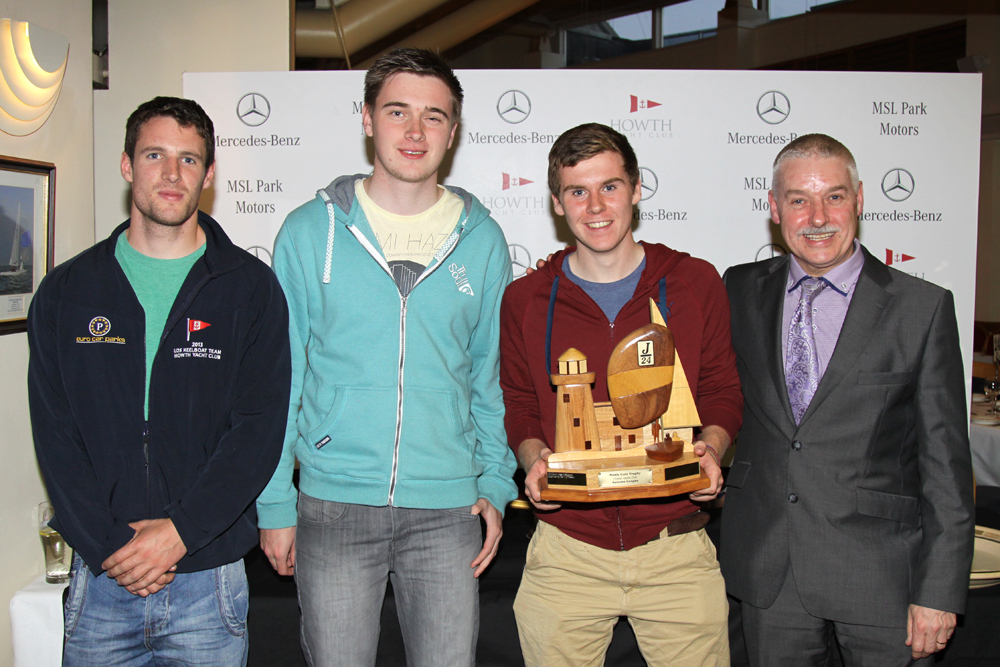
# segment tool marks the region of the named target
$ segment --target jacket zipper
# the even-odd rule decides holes
[[[388,505],[393,505],[395,488],[397,482],[399,447],[400,447],[403,409],[404,367],[406,348],[405,342],[407,303],[409,296],[422,281],[444,263],[445,259],[451,254],[459,242],[464,226],[460,224],[459,238],[454,241],[448,251],[440,258],[438,262],[420,275],[406,297],[397,291],[400,297],[399,353],[397,389],[396,424],[395,428],[390,482],[387,500]],[[395,285],[395,280],[384,258],[374,247],[364,234],[357,229],[355,225],[347,225],[347,228],[372,257],[383,269]]]
[[[142,439],[143,447],[145,473],[146,501],[147,505],[146,516],[153,516],[152,511],[152,505],[149,484],[149,434],[148,421],[145,421]]]
[[[142,439],[141,437],[144,462],[145,490],[146,516],[152,517],[152,503],[150,486],[149,481],[149,427],[148,416],[144,415]],[[142,344],[143,358],[142,368],[143,374],[143,388],[145,388],[146,359],[145,358],[146,351],[145,342],[146,326],[145,317],[143,316],[142,320],[143,346]],[[150,381],[150,393],[151,395],[152,385]],[[146,396],[144,394],[143,399],[145,403]],[[151,367],[150,369],[150,380],[151,378]]]
[[[186,311],[202,288],[215,275],[209,269],[209,273],[200,280],[189,293],[182,304],[175,312],[173,317],[168,319],[161,334],[154,356],[153,363],[150,367],[149,402],[150,409],[153,404],[153,391],[152,374],[159,352],[169,333]],[[152,509],[152,501],[149,483],[149,473],[150,455],[149,448],[150,440],[149,421],[148,416],[144,422],[144,428],[142,440],[143,444],[146,484],[147,516],[153,516]]]
[[[393,456],[389,490],[387,504],[392,506],[397,478],[399,445],[401,440],[401,430],[402,422],[405,355],[405,327],[408,296],[401,296],[401,309],[399,333],[400,337],[397,394],[396,426],[394,435]]]

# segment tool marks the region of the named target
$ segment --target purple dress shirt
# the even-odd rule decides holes
[[[822,278],[828,285],[814,299],[814,312],[815,338],[820,378],[824,375],[833,353],[864,262],[864,256],[860,249],[860,242],[855,238],[853,254],[847,261],[827,272]],[[782,356],[783,368],[787,360],[787,345],[789,328],[800,299],[800,282],[808,276],[794,257],[790,261],[784,301],[782,324]]]

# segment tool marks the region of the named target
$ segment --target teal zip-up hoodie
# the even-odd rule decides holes
[[[463,190],[449,186],[466,204],[460,222],[406,297],[400,293],[353,189],[359,175],[339,177],[309,202],[290,212],[276,238],[272,264],[288,300],[292,357],[291,399],[281,462],[257,503],[260,528],[283,528],[296,524],[296,493],[291,481],[295,457],[300,461],[300,490],[315,498],[356,504],[435,509],[468,506],[485,497],[500,511],[517,495],[512,478],[516,463],[506,442],[502,394],[499,384],[499,313],[502,294],[511,277],[509,251],[501,229],[477,199]]]

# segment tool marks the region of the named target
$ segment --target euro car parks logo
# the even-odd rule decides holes
[[[630,113],[634,113],[643,109],[650,109],[661,105],[662,104],[651,100],[641,99],[634,95],[630,95]]]
[[[655,173],[647,167],[640,167],[640,179],[641,201],[647,200],[657,193],[658,187],[658,179]]]
[[[772,90],[764,93],[758,100],[756,109],[759,117],[766,123],[773,125],[779,124],[785,120],[790,113],[790,102],[788,98],[783,92]]]
[[[527,249],[523,246],[518,244],[509,244],[509,252],[514,278],[518,278],[525,275],[528,268],[531,268],[531,256]]]
[[[892,201],[896,202],[900,202],[904,201],[910,197],[914,191],[915,185],[914,179],[911,173],[904,169],[900,168],[895,168],[888,171],[884,176],[882,180],[881,187],[883,194]]]
[[[88,328],[91,335],[95,337],[103,337],[109,335],[111,328],[111,323],[107,318],[99,316],[91,320]]]
[[[915,257],[899,252],[895,252],[890,249],[886,249],[886,260],[885,262],[888,267],[896,263],[900,263],[916,259]]]
[[[534,183],[532,181],[521,177],[513,176],[507,173],[502,173],[503,182],[502,186],[502,190],[507,190],[512,187],[516,187]]]
[[[246,125],[252,127],[256,127],[261,125],[268,120],[270,113],[270,105],[268,99],[261,94],[255,92],[251,92],[244,95],[239,101],[237,107],[237,117]]]
[[[126,339],[120,336],[109,336],[112,327],[108,318],[101,316],[97,316],[90,320],[88,327],[89,336],[77,336],[74,342],[84,344],[103,343],[126,344]]]
[[[511,89],[503,93],[498,100],[497,105],[497,114],[506,122],[512,124],[517,124],[522,122],[530,115],[531,109],[531,100],[523,91]]]

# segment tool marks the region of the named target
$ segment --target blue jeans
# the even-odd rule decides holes
[[[249,602],[247,581],[242,560],[210,570],[179,574],[162,590],[144,598],[133,595],[102,572],[95,578],[79,556],[75,556],[64,614],[65,625],[63,667],[175,667],[201,665],[216,667],[246,667],[248,646],[246,622]]]
[[[483,546],[479,515],[471,515],[471,507],[437,510],[408,509],[389,506],[375,507],[326,501],[299,494],[295,574],[302,617],[301,643],[310,667],[363,666],[375,664],[382,608],[387,579],[391,578],[409,667],[467,667],[474,664],[479,622],[478,583],[470,564]]]

